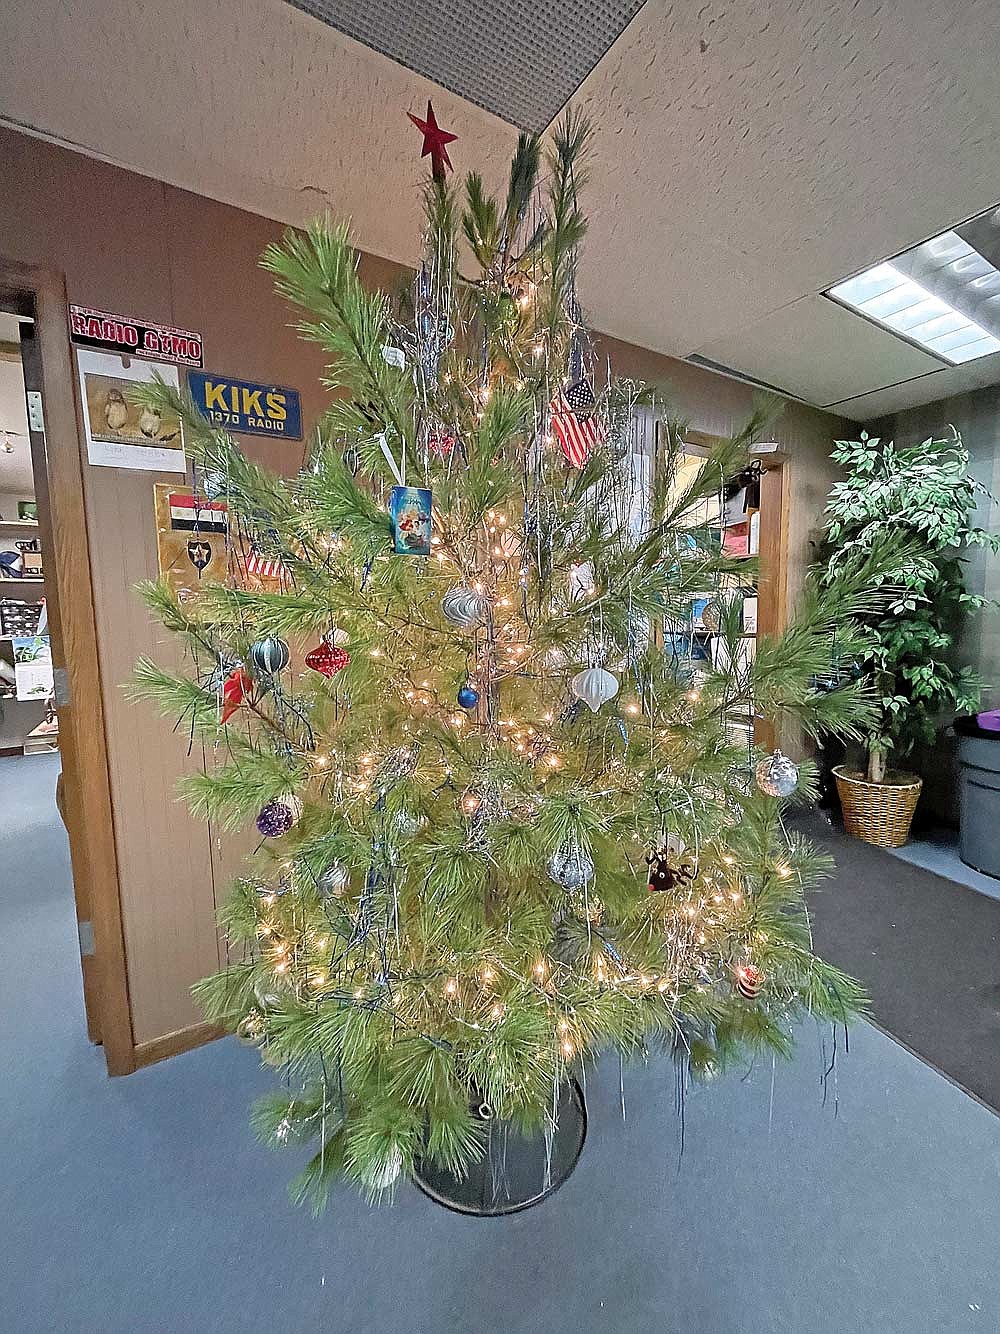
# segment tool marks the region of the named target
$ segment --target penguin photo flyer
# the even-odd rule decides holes
[[[155,376],[177,389],[179,382],[176,366],[136,359],[122,354],[80,349],[76,353],[89,463],[101,466],[184,473],[186,469],[181,423],[175,415],[140,406],[132,402],[131,392],[137,383],[153,383]]]

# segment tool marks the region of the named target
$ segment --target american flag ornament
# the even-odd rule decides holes
[[[595,415],[596,397],[593,388],[586,379],[581,378],[556,394],[550,405],[550,417],[551,429],[559,443],[564,455],[572,467],[582,467],[587,461],[593,449],[604,441],[604,430]]]
[[[246,557],[246,563],[247,573],[264,579],[278,580],[284,572],[282,561],[277,557],[261,555],[255,548],[251,548]]]
[[[596,396],[590,383],[583,377],[568,386],[565,392],[566,403],[573,412],[579,419],[584,420],[592,416],[596,407]]]

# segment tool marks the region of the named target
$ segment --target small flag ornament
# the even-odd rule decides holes
[[[279,557],[261,555],[256,548],[251,548],[246,558],[247,573],[265,579],[278,580],[285,570]]]
[[[586,379],[579,379],[555,396],[550,405],[551,428],[568,462],[574,467],[583,467],[595,447],[604,441],[604,430],[594,414],[596,399],[593,389]]]

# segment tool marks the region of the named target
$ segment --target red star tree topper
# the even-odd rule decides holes
[[[444,181],[445,169],[453,168],[447,152],[446,145],[456,140],[458,136],[443,130],[437,124],[431,102],[428,100],[426,119],[421,119],[411,112],[407,113],[408,117],[424,136],[421,157],[430,155],[432,160],[432,175],[435,180]]]

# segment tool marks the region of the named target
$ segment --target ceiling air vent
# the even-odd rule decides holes
[[[766,391],[778,394],[786,398],[801,402],[806,402],[800,396],[787,389],[770,383],[698,354],[691,354],[684,358],[686,362],[712,372]]]
[[[352,38],[521,129],[540,133],[554,118],[644,4],[644,0],[491,0],[487,3],[470,0],[425,0],[419,5],[402,4],[397,0],[289,0],[293,5]]]

